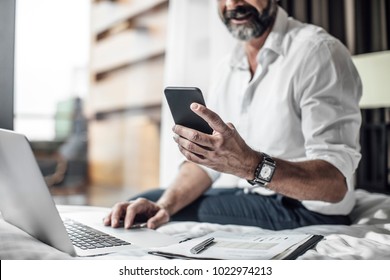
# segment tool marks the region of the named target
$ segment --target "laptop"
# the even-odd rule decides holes
[[[178,242],[177,238],[146,228],[130,229],[105,227],[101,219],[110,211],[104,208],[85,208],[90,210],[60,215],[39,168],[27,138],[23,135],[7,130],[0,129],[0,211],[5,221],[19,228],[39,240],[61,251],[74,256],[95,256],[127,250],[152,247],[166,246]]]

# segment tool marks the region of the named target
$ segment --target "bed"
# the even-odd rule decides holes
[[[308,251],[298,258],[303,260],[324,259],[333,260],[342,259],[353,260],[357,259],[374,260],[385,260],[390,259],[390,196],[376,193],[372,193],[362,190],[356,190],[357,203],[351,215],[353,222],[352,226],[311,226],[290,230],[280,231],[285,233],[292,232],[300,232],[325,235],[324,239],[318,243],[316,247]],[[57,250],[37,240],[15,227],[7,223],[0,218],[0,260],[23,259],[75,259]],[[213,231],[220,230],[232,232],[251,232],[255,233],[270,232],[256,227],[189,222],[170,222],[157,230],[183,239],[202,236]],[[123,260],[130,259],[162,259],[162,257],[149,255],[146,249],[137,249],[126,252],[94,257],[91,259],[119,259]],[[60,211],[69,211],[69,206],[59,206]]]

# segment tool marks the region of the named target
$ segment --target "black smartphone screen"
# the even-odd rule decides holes
[[[164,91],[169,107],[175,123],[186,127],[194,129],[207,134],[212,134],[213,130],[208,124],[208,123],[196,114],[191,110],[190,105],[195,102],[200,104],[205,105],[205,102],[201,90],[195,87],[167,87]]]

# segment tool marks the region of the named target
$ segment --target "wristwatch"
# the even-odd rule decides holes
[[[274,174],[276,167],[276,162],[268,155],[264,153],[262,153],[263,160],[259,163],[256,169],[254,174],[255,178],[252,180],[248,180],[248,182],[252,185],[258,185],[264,187],[266,187],[268,183],[270,183]]]

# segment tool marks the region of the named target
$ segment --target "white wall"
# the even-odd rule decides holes
[[[202,0],[170,0],[168,31],[168,41],[166,61],[165,86],[194,86],[198,87],[207,95],[214,73],[216,66],[220,60],[228,54],[234,44],[233,40],[228,32],[219,19],[216,5],[218,1]],[[165,188],[172,180],[182,159],[175,142],[172,139],[173,134],[171,129],[173,125],[173,120],[165,102],[163,106],[161,137],[160,185]]]

